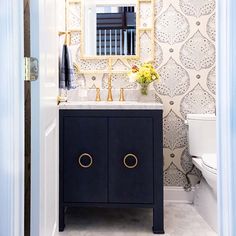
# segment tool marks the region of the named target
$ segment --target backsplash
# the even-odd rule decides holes
[[[161,76],[161,83],[155,82],[151,88],[150,95],[150,100],[164,103],[164,181],[166,186],[182,186],[187,188],[190,186],[186,175],[187,172],[193,186],[199,181],[200,174],[198,170],[194,168],[190,157],[188,153],[187,132],[187,128],[184,122],[187,113],[215,113],[215,19],[215,2],[212,0],[156,0],[155,9],[155,58],[154,63]],[[78,76],[78,86],[83,82],[90,91],[98,86],[102,89],[107,89],[107,74],[84,74]],[[125,88],[127,96],[132,97],[133,92],[138,90],[138,85],[134,83],[130,83],[126,74],[113,74],[113,87],[118,91],[121,86]],[[80,92],[79,86],[78,89],[69,92],[69,96],[76,97]],[[117,60],[114,66],[128,68],[121,60]],[[98,65],[104,62],[97,60]],[[136,61],[130,61],[130,66]],[[76,57],[73,59],[78,62]]]

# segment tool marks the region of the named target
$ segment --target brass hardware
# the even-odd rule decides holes
[[[119,101],[125,101],[124,90],[124,88],[121,88],[120,91],[120,96]]]
[[[123,162],[126,168],[133,169],[138,165],[138,159],[136,155],[130,153],[128,154],[124,157],[124,158]],[[133,157],[135,160],[135,164],[133,165],[128,165],[126,162],[126,161],[128,157]]]
[[[108,94],[107,101],[111,102],[112,100],[113,102],[112,91],[112,79],[111,74],[108,79]]]
[[[26,57],[24,58],[25,74],[25,81],[34,81],[38,79],[39,74],[39,70],[38,59],[31,57]]]
[[[57,96],[57,105],[58,105],[62,102],[67,102],[67,97],[65,96]]]
[[[87,168],[91,167],[91,166],[93,163],[93,159],[91,155],[87,153],[84,153],[79,156],[78,161],[79,165],[83,168]],[[84,165],[81,163],[81,159],[84,157],[88,157],[90,159],[90,163],[88,165]]]
[[[71,45],[71,32],[66,32],[65,35],[64,45]]]
[[[63,31],[59,31],[58,33],[59,37],[66,34],[67,33]]]
[[[100,92],[100,88],[96,88],[96,101],[101,101]]]
[[[64,45],[71,45],[71,31],[61,32],[61,31],[58,33],[59,37],[63,35],[65,35]]]

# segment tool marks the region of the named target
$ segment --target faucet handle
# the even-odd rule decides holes
[[[100,88],[96,88],[96,101],[101,101],[100,90]]]
[[[113,101],[112,90],[112,79],[111,74],[108,79],[108,94],[107,101],[112,102]]]
[[[119,101],[125,101],[124,88],[121,88],[120,91],[120,96]]]

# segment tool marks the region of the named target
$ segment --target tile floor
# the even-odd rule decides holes
[[[99,209],[81,208],[79,209],[68,209],[66,220],[66,227],[64,232],[58,234],[58,236],[142,236],[153,235],[151,230],[152,226],[152,209]],[[192,205],[184,204],[165,204],[165,236],[215,236],[217,235],[207,224],[196,211]]]

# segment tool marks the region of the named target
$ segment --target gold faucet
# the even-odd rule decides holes
[[[123,102],[124,100],[125,102],[124,89],[125,88],[121,88],[120,91],[120,96],[119,101]]]
[[[96,88],[96,101],[101,101],[100,92],[100,88]]]
[[[113,76],[109,75],[108,82],[108,94],[107,101],[111,102],[112,100],[113,102],[112,91],[112,77]]]

